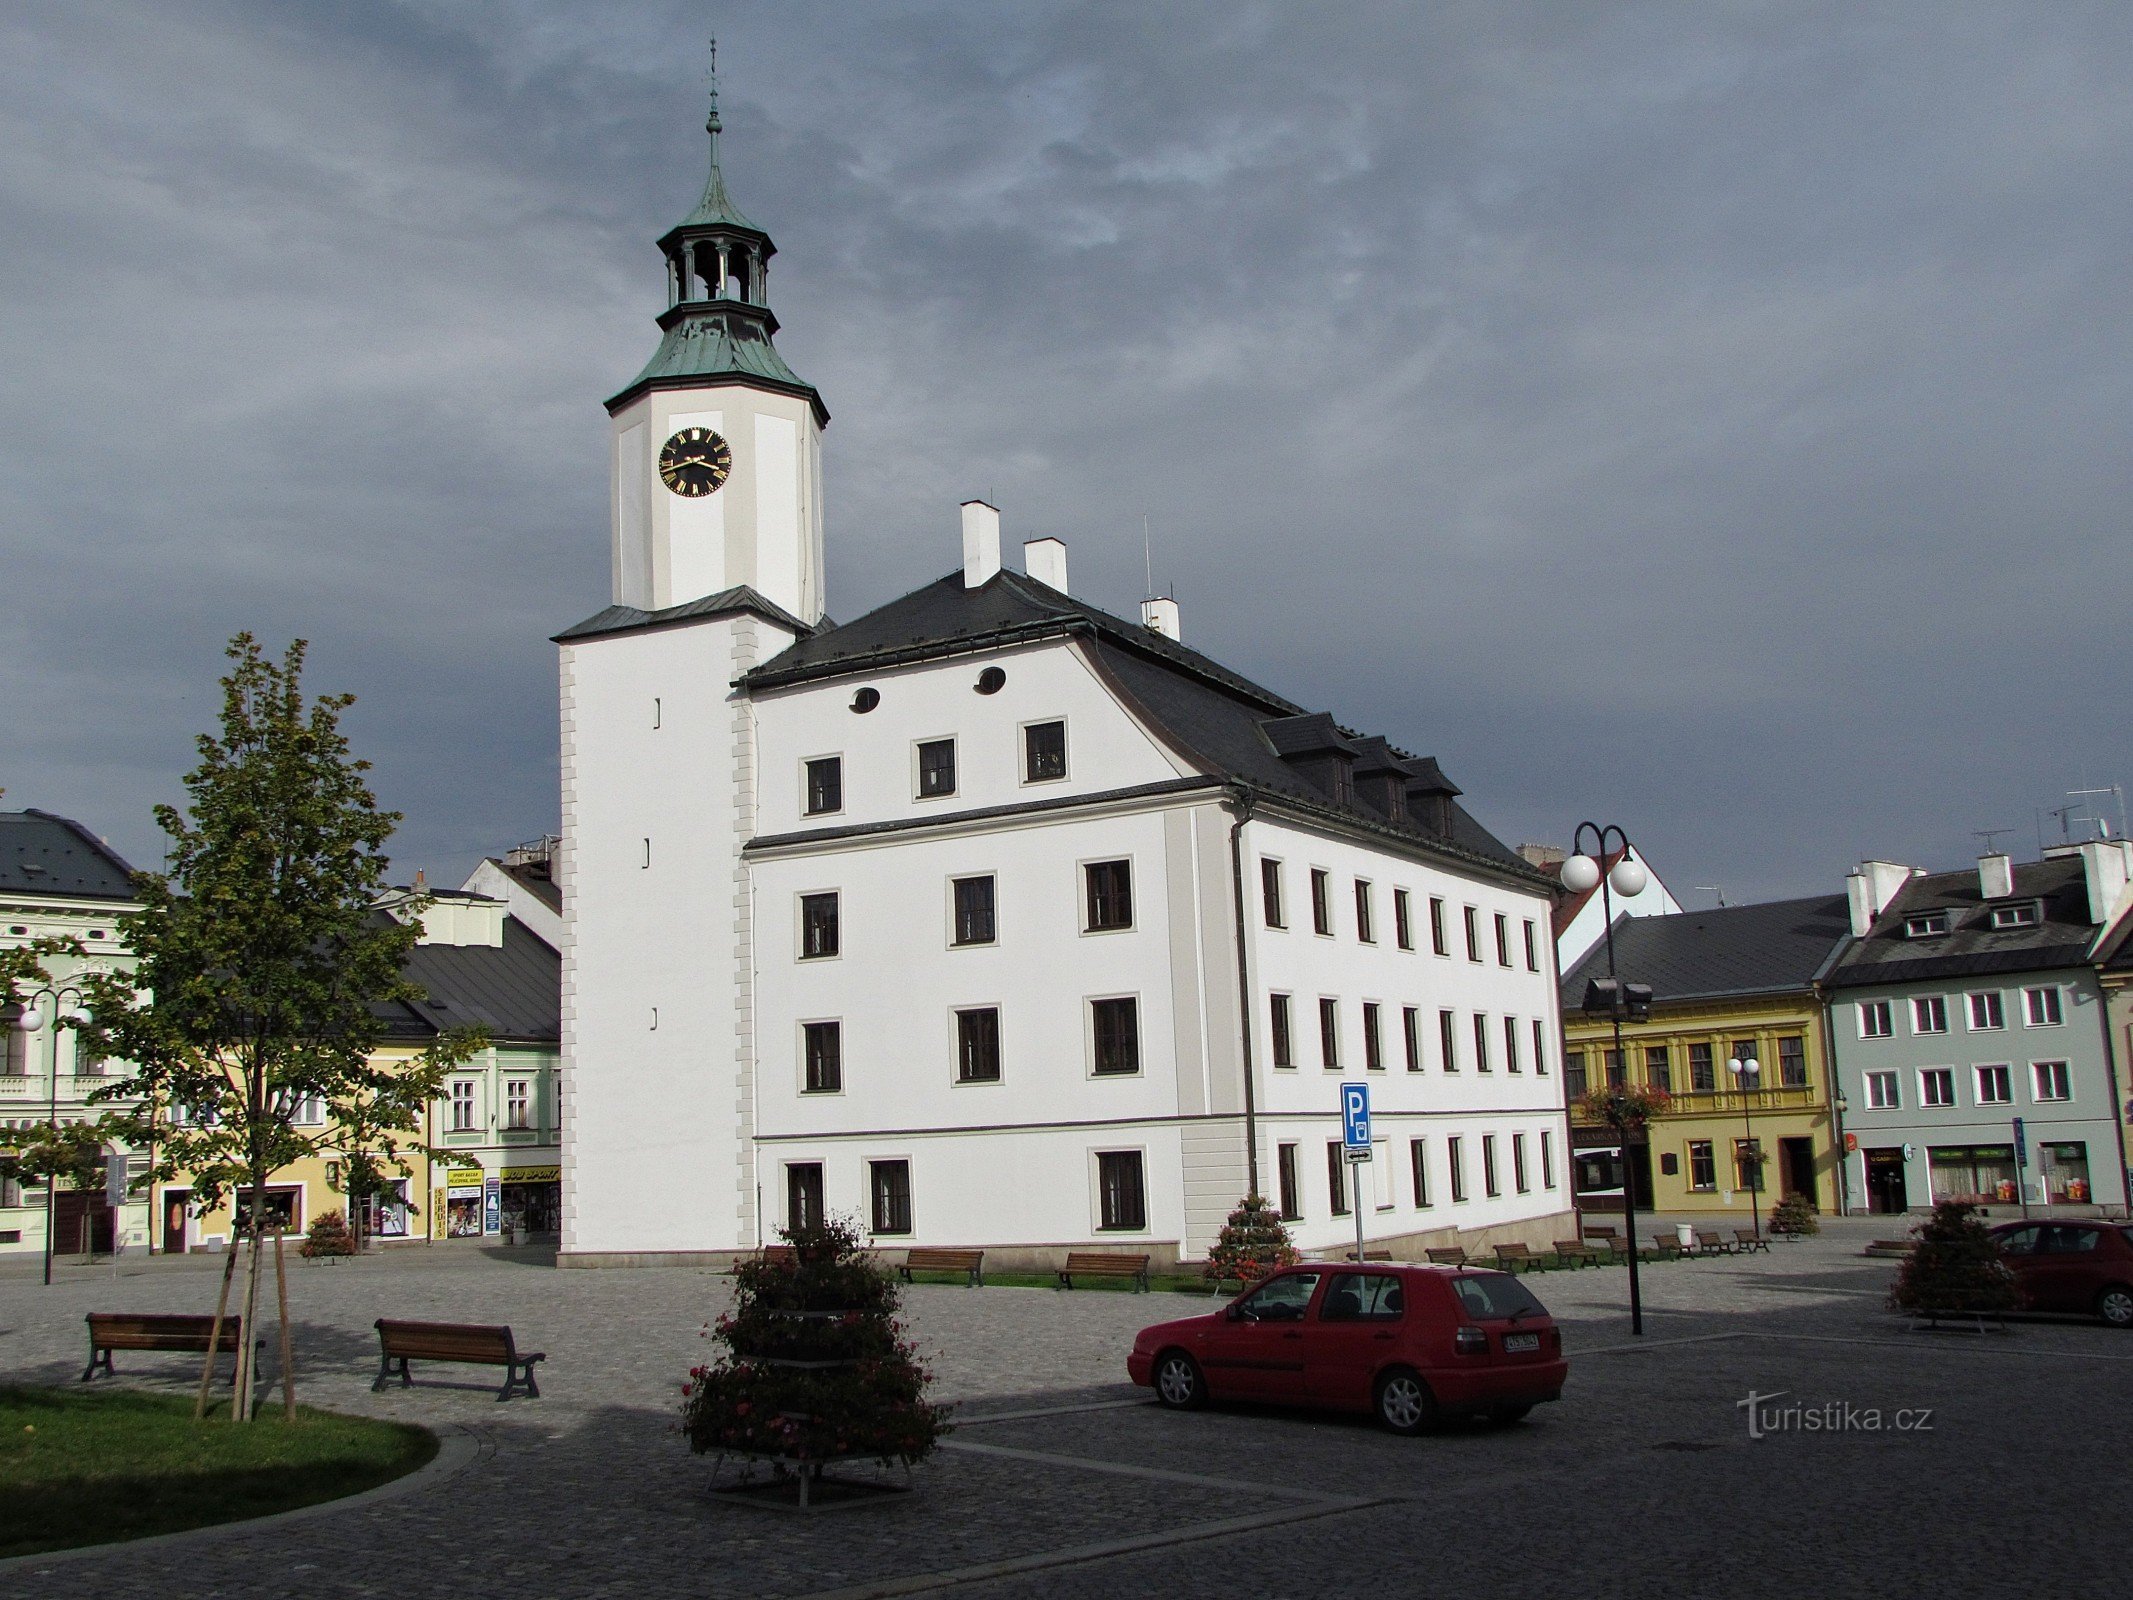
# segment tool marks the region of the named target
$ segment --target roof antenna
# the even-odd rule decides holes
[[[1727,908],[1727,902],[1721,885],[1709,885],[1693,886],[1691,892],[1701,892],[1708,889],[1717,896],[1717,908],[1722,909]]]
[[[1152,581],[1152,547],[1149,515],[1144,511],[1144,577],[1145,583],[1144,598],[1155,598],[1155,592]]]
[[[2013,831],[2010,827],[1972,829],[1973,836],[1979,837],[1983,845],[1983,854],[1989,855],[1998,853],[1995,848],[1995,840],[1998,835]]]

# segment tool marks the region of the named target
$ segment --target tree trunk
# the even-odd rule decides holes
[[[244,1335],[238,1355],[241,1381],[236,1400],[237,1420],[250,1420],[254,1412],[252,1393],[255,1380],[254,1361],[256,1318],[261,1261],[261,1232],[263,1225],[263,1186],[256,1181],[252,1187],[250,1213],[250,1257],[247,1270],[247,1288],[243,1321]]]
[[[279,1349],[283,1381],[285,1420],[294,1423],[296,1414],[292,1344],[289,1322],[287,1289],[282,1235],[277,1231],[274,1252],[278,1302]]]
[[[196,1400],[195,1421],[204,1418],[214,1370],[238,1253],[238,1243],[235,1239],[227,1257],[207,1354]]]

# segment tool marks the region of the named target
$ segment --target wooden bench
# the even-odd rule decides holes
[[[1736,1250],[1741,1253],[1748,1253],[1759,1250],[1767,1253],[1770,1247],[1768,1239],[1757,1235],[1751,1230],[1743,1230],[1735,1229]]]
[[[529,1397],[540,1398],[532,1367],[546,1358],[544,1353],[519,1354],[510,1327],[380,1319],[374,1323],[381,1340],[381,1369],[373,1384],[374,1393],[386,1386],[398,1362],[398,1375],[404,1388],[412,1385],[407,1363],[413,1359],[506,1367],[507,1378],[496,1398],[507,1401],[521,1387]]]
[[[1134,1281],[1136,1293],[1149,1290],[1149,1255],[1102,1252],[1069,1252],[1065,1263],[1058,1273],[1061,1289],[1072,1290],[1075,1277],[1092,1278],[1124,1278]]]
[[[1732,1254],[1735,1248],[1733,1244],[1727,1242],[1716,1233],[1707,1234],[1699,1230],[1693,1230],[1694,1253],[1701,1256],[1725,1254]]]
[[[936,1272],[965,1275],[970,1287],[982,1287],[982,1264],[984,1253],[983,1249],[945,1248],[911,1248],[898,1269],[905,1282],[910,1282],[914,1271]]]
[[[1595,1247],[1606,1251],[1609,1256],[1626,1260],[1627,1252],[1621,1235],[1612,1227],[1590,1226],[1583,1230],[1583,1237]]]
[[[1430,1264],[1458,1267],[1464,1267],[1474,1264],[1463,1247],[1451,1246],[1449,1247],[1430,1247],[1425,1250]]]
[[[1683,1259],[1687,1253],[1674,1233],[1659,1233],[1653,1235],[1655,1255],[1662,1259]]]
[[[1496,1262],[1500,1268],[1515,1273],[1522,1268],[1531,1269],[1536,1263],[1536,1259],[1528,1246],[1522,1243],[1501,1243],[1494,1247]]]
[[[79,1381],[88,1381],[99,1372],[115,1377],[111,1354],[115,1350],[130,1350],[207,1353],[214,1321],[211,1315],[92,1313],[86,1314],[90,1345],[90,1359]],[[235,1354],[242,1346],[241,1316],[224,1317],[216,1352]]]
[[[1599,1252],[1595,1247],[1577,1240],[1555,1240],[1551,1246],[1559,1262],[1567,1266],[1579,1267],[1598,1264]]]
[[[1394,1259],[1392,1252],[1388,1249],[1371,1250],[1366,1249],[1363,1256],[1364,1261],[1378,1261],[1389,1262]],[[1354,1262],[1357,1258],[1354,1250],[1345,1252],[1343,1259]]]

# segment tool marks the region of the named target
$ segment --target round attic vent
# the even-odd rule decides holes
[[[863,687],[856,692],[851,702],[851,710],[856,713],[863,714],[870,712],[880,704],[880,695],[878,690],[870,686]]]
[[[995,694],[1003,688],[1006,681],[1004,670],[996,666],[984,668],[978,678],[975,687],[977,692],[983,695]]]

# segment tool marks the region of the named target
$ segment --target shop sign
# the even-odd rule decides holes
[[[543,1183],[560,1181],[560,1165],[537,1166],[506,1167],[501,1170],[501,1181],[507,1183]]]
[[[500,1232],[500,1180],[491,1177],[486,1184],[484,1198],[484,1217],[483,1228],[485,1233],[492,1234]]]
[[[459,1197],[455,1191],[463,1188],[471,1188],[478,1192],[486,1177],[483,1169],[477,1167],[449,1169],[446,1176],[447,1183],[455,1192],[454,1197]]]

